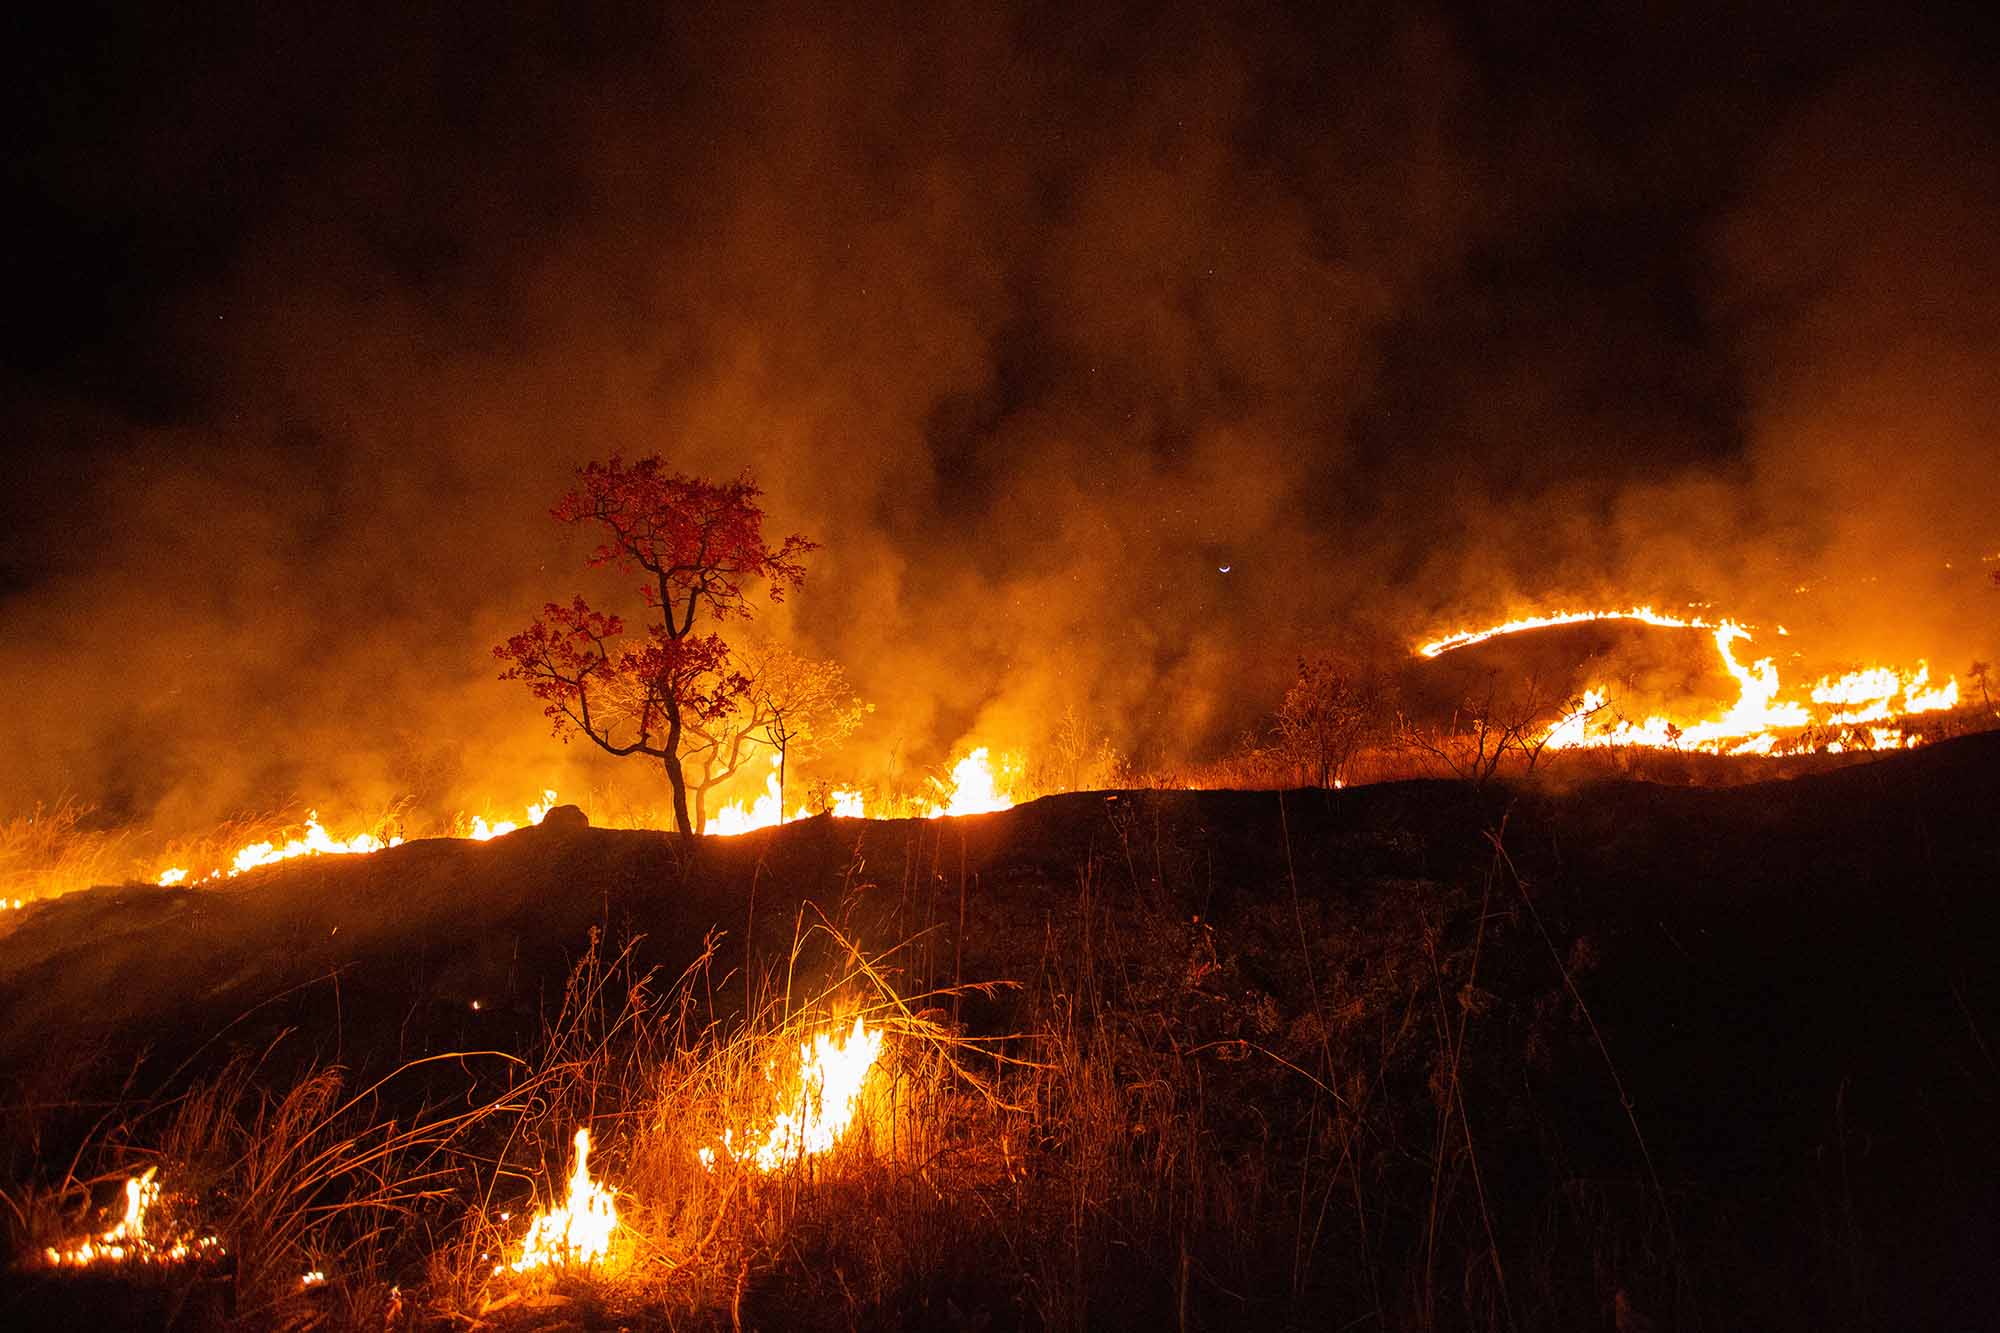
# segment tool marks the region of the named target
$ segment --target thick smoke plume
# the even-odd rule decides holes
[[[410,791],[438,809],[595,781],[587,753],[561,750],[486,654],[546,599],[608,589],[545,511],[578,463],[618,452],[763,484],[773,525],[823,541],[804,593],[763,627],[840,662],[876,712],[834,771],[860,778],[937,763],[958,742],[1034,746],[1072,708],[1141,760],[1170,765],[1224,746],[1270,709],[1304,646],[1396,654],[1418,631],[1561,601],[1707,599],[1845,654],[1931,655],[1945,671],[1995,649],[1995,412],[1995,98],[1954,57],[1964,35],[1836,21],[1784,60],[1747,32],[1718,58],[1688,31],[1567,30],[1483,7],[1307,18],[1275,10],[928,7],[845,18],[736,7],[607,23],[560,8],[384,23],[247,10],[240,23],[164,18],[140,32],[50,34],[18,99],[36,140],[11,165],[49,254],[14,261],[31,319],[8,335],[10,419],[21,454],[0,539],[0,730],[8,810],[68,790],[163,829],[297,795],[365,804]]]

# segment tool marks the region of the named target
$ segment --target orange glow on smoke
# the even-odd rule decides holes
[[[1808,700],[1787,698],[1774,659],[1765,657],[1746,665],[1737,657],[1737,646],[1752,641],[1751,629],[1736,622],[1668,615],[1643,606],[1620,611],[1567,612],[1521,618],[1480,630],[1460,631],[1416,646],[1416,654],[1430,658],[1509,634],[1594,621],[1631,620],[1658,627],[1708,630],[1724,671],[1736,682],[1739,697],[1721,716],[1675,721],[1658,714],[1637,722],[1623,716],[1600,722],[1612,695],[1602,685],[1586,689],[1575,706],[1544,734],[1550,749],[1632,746],[1681,749],[1737,755],[1772,753],[1786,734],[1798,734],[1811,727],[1847,728],[1956,707],[1960,693],[1955,678],[1933,688],[1925,662],[1908,671],[1878,666],[1819,681],[1808,692]],[[1909,748],[1921,739],[1894,727],[1872,726],[1865,735],[1852,732],[1826,740],[1824,748],[1835,754],[1860,743],[1877,750]]]

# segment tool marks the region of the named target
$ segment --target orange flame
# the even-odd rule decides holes
[[[400,835],[381,836],[365,831],[344,839],[334,837],[319,822],[317,809],[309,811],[303,835],[291,838],[282,844],[266,840],[246,844],[234,850],[227,865],[210,870],[201,882],[235,878],[251,870],[302,857],[326,855],[362,855],[400,846],[406,840]],[[514,821],[488,822],[483,816],[472,816],[467,837],[484,842],[524,826]],[[557,802],[557,791],[544,789],[541,802],[528,804],[524,823],[537,826]],[[165,888],[188,883],[191,871],[185,866],[173,866],[158,872],[154,882]]]
[[[741,1135],[741,1141],[732,1129],[724,1131],[720,1151],[731,1160],[767,1173],[794,1162],[829,1151],[843,1137],[856,1116],[865,1083],[882,1050],[885,1034],[881,1028],[869,1028],[858,1015],[851,1029],[841,1038],[822,1032],[800,1046],[796,1093],[780,1098],[781,1107],[766,1125]],[[717,1157],[715,1149],[703,1148],[697,1153],[704,1166],[712,1170]],[[767,1067],[766,1078],[776,1086],[773,1070]]]
[[[1416,653],[1427,658],[1436,658],[1444,653],[1499,637],[1528,630],[1607,620],[1631,620],[1662,628],[1714,628],[1713,623],[1703,619],[1674,616],[1658,612],[1648,605],[1623,610],[1605,611],[1560,611],[1549,615],[1525,617],[1480,630],[1457,632],[1417,646]]]
[[[560,1206],[537,1212],[523,1241],[520,1256],[510,1264],[495,1267],[496,1274],[507,1268],[519,1274],[533,1269],[599,1262],[609,1255],[612,1236],[618,1224],[615,1198],[611,1190],[591,1179],[587,1164],[591,1144],[588,1128],[579,1128],[574,1138],[575,1158],[566,1201]]]
[[[987,813],[1010,809],[1016,802],[1007,792],[1018,782],[1022,766],[1017,755],[1003,755],[996,769],[988,746],[974,747],[953,766],[948,780],[933,780],[936,797],[921,808],[922,817],[931,818]],[[738,801],[710,815],[705,832],[719,836],[732,836],[784,823],[776,771],[779,760],[774,756],[763,794],[748,804]],[[831,814],[844,817],[871,818],[862,793],[849,789],[835,790],[830,797]],[[815,812],[802,804],[789,819],[809,818]]]
[[[1736,645],[1752,641],[1751,629],[1733,621],[1666,615],[1646,606],[1620,611],[1559,612],[1552,615],[1523,617],[1481,630],[1461,631],[1416,646],[1415,653],[1428,658],[1513,633],[1592,621],[1631,620],[1659,627],[1704,629],[1711,633],[1722,668],[1737,682],[1738,698],[1721,716],[1678,724],[1657,714],[1638,723],[1621,717],[1608,724],[1595,721],[1610,697],[1606,689],[1594,685],[1543,736],[1549,749],[1633,746],[1676,748],[1737,755],[1773,753],[1783,732],[1798,732],[1815,725],[1842,728],[1957,707],[1959,695],[1955,678],[1932,688],[1927,663],[1905,673],[1885,666],[1851,672],[1837,679],[1824,678],[1808,692],[1812,704],[1782,697],[1782,682],[1773,659],[1766,657],[1746,666],[1736,657]],[[1875,726],[1866,735],[1872,749],[1909,748],[1921,739],[1894,728]],[[1836,753],[1859,742],[1857,736],[1829,740],[1826,748]]]
[[[43,1252],[50,1266],[71,1267],[125,1263],[179,1263],[198,1257],[225,1253],[215,1236],[181,1237],[163,1240],[146,1235],[146,1216],[161,1194],[156,1165],[125,1181],[126,1206],[124,1216],[112,1229],[94,1237],[88,1237],[64,1247],[49,1247]]]
[[[471,840],[486,841],[515,831],[523,826],[513,821],[500,821],[490,824],[481,816],[474,815],[467,835]],[[539,825],[548,812],[557,802],[557,792],[552,789],[544,789],[542,803],[531,803],[527,808],[526,823],[530,826]]]

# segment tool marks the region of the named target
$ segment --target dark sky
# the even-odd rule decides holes
[[[1273,701],[1300,646],[1395,647],[1417,631],[1567,602],[1704,599],[1855,658],[1928,656],[1947,671],[2000,649],[1982,557],[2000,554],[2000,101],[1993,20],[1838,5],[1745,17],[1738,5],[1213,6],[715,6],[261,6],[69,6],[4,41],[10,243],[0,369],[14,460],[0,503],[0,674],[10,689],[0,810],[68,790],[135,817],[186,818],[312,789],[363,795],[433,785],[530,791],[563,760],[529,702],[495,681],[488,648],[548,598],[603,591],[545,512],[572,467],[615,450],[763,483],[774,523],[825,542],[805,593],[766,627],[840,660],[877,709],[851,763],[930,762],[964,739],[1031,745],[1073,704],[1130,750],[1168,762],[1223,745]]]

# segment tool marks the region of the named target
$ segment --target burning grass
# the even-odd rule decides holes
[[[1454,789],[1433,833],[1374,828],[1365,812],[1446,793],[1422,788],[1303,799],[1345,805],[1292,855],[1302,798],[1131,793],[1061,806],[1088,844],[1069,881],[1024,890],[999,873],[950,904],[947,843],[968,836],[967,825],[874,829],[873,860],[904,838],[904,877],[875,884],[855,862],[831,911],[784,908],[773,955],[735,954],[719,933],[670,981],[641,966],[641,945],[584,948],[531,1047],[430,1057],[347,1094],[347,1072],[252,1057],[115,1117],[85,1148],[96,1182],[16,1181],[19,1254],[114,1230],[117,1189],[150,1166],[175,1195],[173,1228],[217,1237],[228,1257],[152,1280],[225,1283],[240,1326],[528,1327],[549,1320],[644,1327],[1226,1327],[1366,1323],[1401,1328],[1585,1327],[1644,1316],[1685,1327],[1706,1310],[1691,1288],[1741,1250],[1750,1231],[1713,1222],[1720,1190],[1665,1150],[1628,1063],[1646,1054],[1603,1008],[1603,945],[1566,917],[1615,894],[1566,896],[1550,862],[1516,873],[1502,793]],[[1235,812],[1276,804],[1276,826],[1232,843]],[[1218,888],[1218,858],[1258,889]],[[1565,864],[1588,857],[1566,834]]]
[[[91,825],[92,807],[71,797],[46,805],[38,803],[30,813],[0,822],[0,907],[15,911],[34,901],[124,879],[130,874],[129,837],[121,832],[98,829]]]

